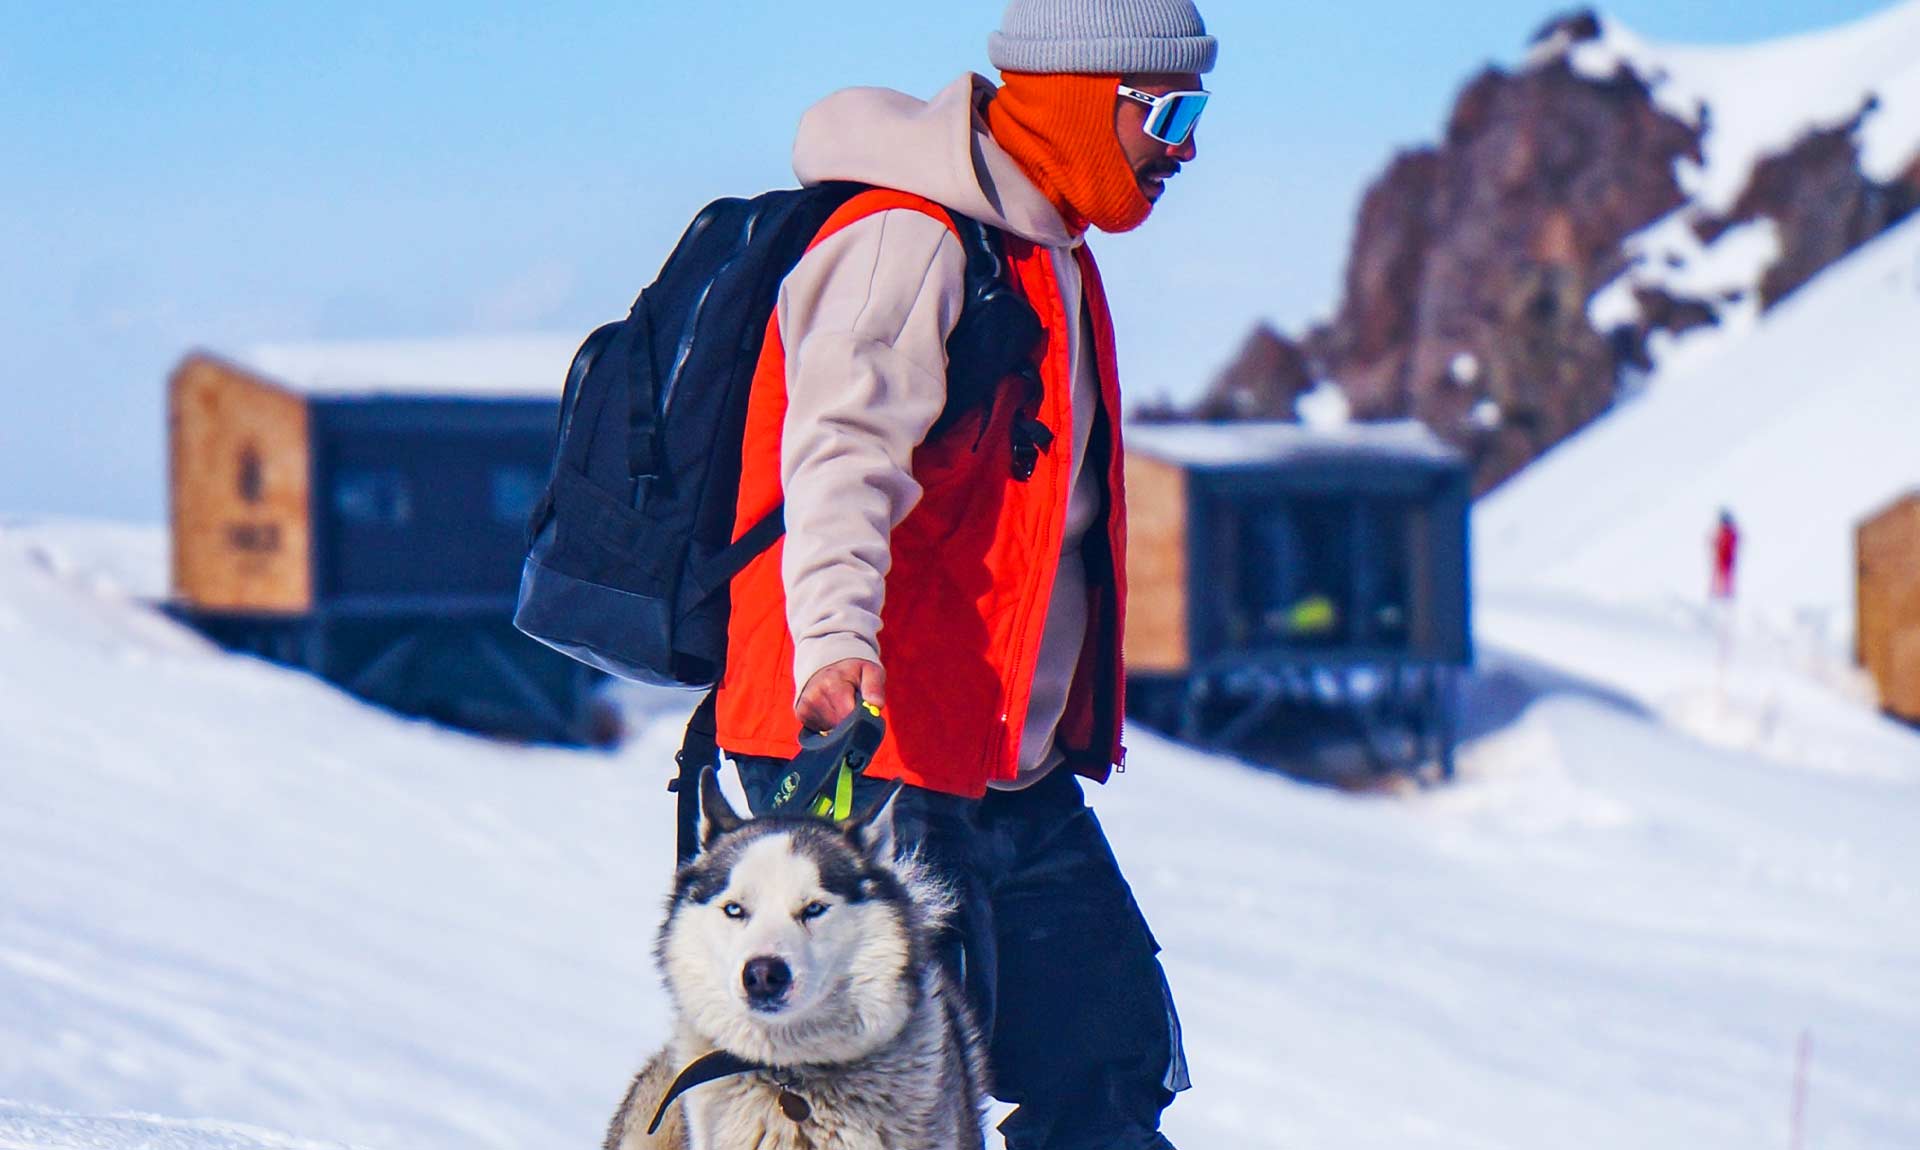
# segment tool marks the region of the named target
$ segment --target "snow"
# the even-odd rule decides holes
[[[1834,676],[1811,674],[1798,648],[1740,637],[1724,674],[1714,620],[1594,603],[1541,590],[1481,596],[1482,668],[1468,691],[1467,742],[1455,786],[1360,797],[1301,785],[1134,730],[1129,770],[1092,797],[1160,939],[1181,1006],[1196,1087],[1168,1113],[1168,1133],[1179,1145],[1363,1148],[1594,1146],[1729,1148],[1771,1144],[1785,1121],[1794,1047],[1804,1032],[1815,1038],[1810,1146],[1879,1148],[1920,1140],[1920,914],[1920,737],[1880,720]],[[13,522],[0,528],[0,760],[8,763],[0,838],[0,1098],[0,1145],[246,1149],[313,1145],[230,1123],[297,1132],[300,1139],[412,1150],[592,1144],[630,1073],[668,1025],[648,951],[666,880],[671,803],[661,787],[688,697],[633,692],[634,737],[616,754],[488,744],[389,716],[294,673],[217,652],[125,592],[120,570],[165,554],[149,532]]]
[[[382,395],[417,396],[559,398],[570,363],[585,333],[482,336],[420,340],[374,340],[262,345],[246,349],[233,359],[240,365],[289,389],[319,397]]]
[[[669,839],[657,765],[672,749],[643,733],[623,758],[496,745],[386,716],[301,675],[219,653],[101,575],[71,540],[72,524],[49,533],[13,525],[0,530],[0,760],[5,763],[0,856],[0,1096],[91,1114],[124,1110],[252,1122],[317,1138],[394,1147],[586,1144],[662,1019],[647,952]]]
[[[1347,426],[1351,423],[1351,404],[1344,391],[1336,381],[1323,378],[1295,399],[1294,410],[1301,423],[1315,431],[1329,431]]]
[[[1459,457],[1419,421],[1341,422],[1328,418],[1326,422],[1303,424],[1284,421],[1250,421],[1226,423],[1131,424],[1125,431],[1127,450],[1192,467],[1227,467],[1331,455],[1367,455],[1385,457],[1410,457],[1446,463]]]
[[[1739,197],[1757,160],[1786,149],[1812,131],[1845,125],[1860,114],[1871,98],[1879,104],[1866,118],[1860,138],[1864,171],[1878,180],[1889,180],[1920,153],[1920,0],[1907,0],[1853,23],[1804,35],[1737,47],[1652,44],[1612,19],[1602,19],[1602,37],[1563,49],[1572,68],[1584,75],[1606,79],[1624,64],[1649,83],[1657,103],[1681,122],[1704,127],[1701,165],[1687,163],[1683,187],[1709,210],[1723,215]]]
[[[1678,298],[1711,302],[1721,318],[1717,333],[1743,332],[1752,327],[1760,312],[1759,284],[1768,268],[1781,256],[1777,224],[1765,218],[1730,227],[1710,245],[1703,243],[1691,226],[1688,209],[1679,209],[1627,239],[1621,245],[1628,269],[1592,296],[1588,305],[1588,319],[1597,332],[1637,322],[1641,318],[1633,290],[1638,287],[1659,288]]]
[[[77,1115],[0,1100],[0,1150],[98,1150],[116,1147],[137,1147],[141,1150],[348,1150],[342,1144],[315,1142],[241,1124],[204,1121],[190,1122],[138,1114],[95,1116]]]
[[[1737,225],[1704,244],[1693,229],[1697,219],[1725,217],[1747,187],[1758,162],[1786,150],[1811,133],[1861,121],[1853,131],[1865,175],[1889,183],[1920,157],[1920,0],[1909,0],[1853,23],[1815,33],[1744,46],[1686,46],[1649,43],[1613,19],[1602,19],[1600,38],[1572,44],[1563,34],[1535,48],[1530,64],[1563,58],[1579,74],[1604,80],[1624,67],[1645,80],[1663,110],[1701,131],[1701,160],[1680,159],[1674,174],[1690,201],[1623,242],[1628,268],[1589,300],[1589,321],[1601,332],[1640,320],[1633,289],[1641,286],[1711,303],[1721,323],[1676,337],[1657,332],[1650,350],[1654,362],[1672,368],[1712,354],[1712,349],[1740,339],[1758,319],[1762,277],[1782,252],[1774,221],[1763,219]]]
[[[1504,418],[1504,412],[1498,403],[1490,398],[1484,398],[1476,402],[1469,414],[1469,422],[1475,427],[1485,431],[1489,431],[1499,428]]]
[[[1469,352],[1458,352],[1449,362],[1448,373],[1449,379],[1458,386],[1470,387],[1479,381],[1481,373],[1481,365],[1478,357]]]

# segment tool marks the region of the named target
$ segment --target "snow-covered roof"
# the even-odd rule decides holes
[[[1294,422],[1262,421],[1199,423],[1130,424],[1124,433],[1128,452],[1142,453],[1190,467],[1225,467],[1320,458],[1365,456],[1449,463],[1461,457],[1417,420],[1358,422],[1318,429]]]
[[[258,345],[231,357],[238,365],[288,389],[316,397],[387,395],[490,398],[557,398],[562,391],[568,367],[585,333],[553,333],[410,340],[339,341]]]

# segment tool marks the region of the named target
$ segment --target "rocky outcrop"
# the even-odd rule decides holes
[[[1516,71],[1487,68],[1460,91],[1439,144],[1399,153],[1367,191],[1360,204],[1338,311],[1294,344],[1274,331],[1257,332],[1202,405],[1210,418],[1291,418],[1294,400],[1311,379],[1332,379],[1342,387],[1356,419],[1419,418],[1473,458],[1479,490],[1490,488],[1605,411],[1615,400],[1623,368],[1650,366],[1648,339],[1719,323],[1735,297],[1698,299],[1654,286],[1632,290],[1636,322],[1597,332],[1587,317],[1589,298],[1626,268],[1625,239],[1687,204],[1675,162],[1701,159],[1699,131],[1662,109],[1645,78],[1623,65],[1604,78],[1574,71],[1567,49],[1601,35],[1601,21],[1589,11],[1553,20],[1538,33],[1528,66]],[[1706,242],[1741,222],[1773,220],[1782,252],[1758,286],[1767,307],[1920,205],[1920,163],[1893,183],[1879,184],[1860,173],[1855,122],[1810,133],[1787,150],[1756,164],[1749,185],[1726,216],[1692,221]]]
[[[1367,417],[1415,416],[1474,457],[1479,488],[1489,488],[1609,407],[1615,392],[1615,348],[1586,322],[1585,300],[1621,268],[1620,241],[1685,202],[1673,173],[1676,159],[1697,156],[1697,136],[1657,108],[1644,81],[1625,71],[1602,83],[1576,74],[1561,60],[1515,74],[1489,68],[1467,85],[1456,102],[1441,146],[1395,159],[1364,200],[1350,256],[1345,298],[1326,338],[1324,372],[1345,386],[1356,412]],[[1548,31],[1592,34],[1577,18]]]
[[[1305,352],[1268,323],[1257,324],[1229,363],[1214,380],[1198,404],[1182,414],[1187,418],[1209,421],[1241,420],[1259,418],[1291,418],[1297,398],[1314,385],[1310,365]]]
[[[1430,148],[1399,154],[1363,198],[1345,277],[1344,302],[1335,321],[1309,340],[1324,371],[1337,375],[1357,418],[1390,418],[1408,411],[1410,397],[1405,385],[1406,359],[1414,345],[1419,322],[1423,275],[1433,242],[1429,209],[1439,189],[1443,157]]]
[[[1727,216],[1703,219],[1694,229],[1706,240],[1737,224],[1765,218],[1775,222],[1782,254],[1766,272],[1759,287],[1764,306],[1771,306],[1833,263],[1907,216],[1920,201],[1920,172],[1913,167],[1892,183],[1881,184],[1863,175],[1855,135],[1862,118],[1876,110],[1871,100],[1851,123],[1809,133],[1787,150],[1764,158],[1755,166],[1750,181]]]

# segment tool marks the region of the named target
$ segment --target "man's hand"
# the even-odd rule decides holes
[[[884,670],[878,663],[862,658],[847,658],[827,665],[814,673],[803,688],[795,704],[795,714],[804,728],[826,732],[851,715],[856,705],[856,696],[875,706],[884,706]]]

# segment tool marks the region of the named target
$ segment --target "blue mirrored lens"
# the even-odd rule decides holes
[[[1148,134],[1166,143],[1178,145],[1186,141],[1207,103],[1207,93],[1187,93],[1177,95],[1159,105],[1146,126]]]

